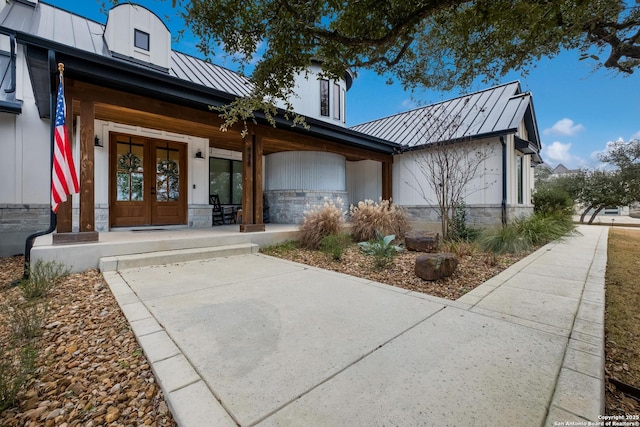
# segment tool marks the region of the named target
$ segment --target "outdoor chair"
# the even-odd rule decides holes
[[[212,210],[212,226],[219,225],[223,225],[228,224],[235,223],[235,216],[233,211],[233,207],[224,207],[221,205],[219,195],[214,194],[210,196],[210,204],[213,205]]]

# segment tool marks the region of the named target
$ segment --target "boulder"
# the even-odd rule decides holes
[[[405,245],[406,249],[411,251],[426,252],[430,253],[437,252],[439,243],[439,233],[420,231],[413,231],[405,234]]]
[[[420,255],[416,258],[415,269],[415,274],[422,279],[430,281],[437,280],[444,277],[447,277],[453,274],[458,264],[458,260],[455,254],[451,253],[429,253]]]

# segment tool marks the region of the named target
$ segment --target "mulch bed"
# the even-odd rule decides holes
[[[336,261],[323,252],[298,248],[294,250],[281,250],[276,247],[266,249],[263,253],[321,268],[335,271],[387,284],[452,300],[457,299],[505,269],[520,259],[523,255],[503,255],[495,256],[477,252],[472,254],[458,255],[459,264],[452,276],[435,281],[426,281],[416,276],[414,272],[415,260],[419,253],[410,251],[405,251],[397,255],[389,267],[382,269],[376,269],[373,265],[372,257],[364,255],[355,244],[345,250],[340,261]]]

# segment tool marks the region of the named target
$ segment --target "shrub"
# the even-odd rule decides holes
[[[48,306],[46,302],[32,301],[26,301],[18,299],[13,299],[2,307],[3,312],[3,316],[6,322],[6,327],[11,333],[14,339],[19,340],[30,340],[42,334],[42,329],[46,322],[48,311]]]
[[[467,226],[467,219],[466,202],[461,201],[455,205],[453,218],[450,222],[448,229],[448,233],[447,240],[468,241],[476,240],[480,233],[481,230]]]
[[[567,191],[558,188],[548,187],[541,187],[533,194],[534,212],[537,214],[559,214],[572,215],[574,210],[574,201]]]
[[[483,249],[496,253],[521,253],[531,251],[533,248],[561,238],[576,231],[570,217],[562,213],[556,213],[554,214],[535,214],[529,217],[519,217],[511,224],[504,226],[500,229],[483,233],[480,239],[480,243]]]
[[[307,212],[300,227],[301,235],[300,242],[302,247],[309,249],[318,249],[324,237],[334,234],[338,234],[342,229],[344,222],[344,213],[341,208],[343,203],[338,198],[337,205],[332,201],[325,201],[324,205],[321,209],[317,209]]]
[[[37,354],[37,349],[31,344],[27,344],[20,348],[10,348],[0,347],[0,412],[10,407],[15,403],[18,394],[23,385],[27,382],[29,375],[35,371],[35,361]]]
[[[350,207],[351,234],[355,241],[366,241],[377,238],[377,231],[384,235],[394,235],[400,239],[404,239],[405,234],[410,231],[410,227],[406,211],[402,208],[392,204],[389,200],[381,200],[379,204],[371,200],[366,200],[358,203],[358,205]]]
[[[383,268],[389,265],[397,253],[403,251],[402,247],[392,244],[396,237],[395,235],[390,235],[384,236],[378,231],[376,238],[366,242],[357,243],[365,254],[373,256],[374,260],[374,266],[379,269]]]
[[[344,251],[352,242],[350,235],[347,233],[340,233],[336,234],[332,234],[324,237],[321,242],[320,247],[321,251],[331,256],[334,260],[339,261],[341,258]]]
[[[479,241],[480,246],[486,251],[498,254],[511,253],[523,253],[531,250],[531,244],[524,236],[520,235],[518,228],[513,224],[508,224],[495,230],[486,231],[480,236]]]
[[[44,262],[38,259],[31,269],[29,279],[23,280],[18,284],[25,298],[31,300],[44,297],[60,280],[70,272],[69,268],[55,261]]]

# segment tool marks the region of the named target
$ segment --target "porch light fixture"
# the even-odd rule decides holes
[[[94,138],[94,146],[97,147],[103,148],[103,145],[98,136],[96,135]]]
[[[195,158],[203,159],[204,158],[201,150],[199,149],[198,149],[195,154]]]

